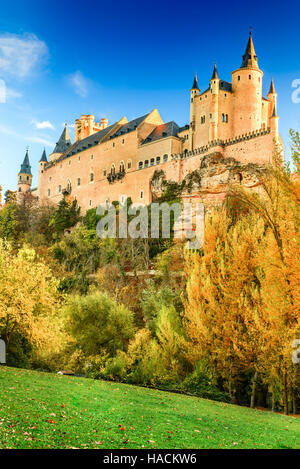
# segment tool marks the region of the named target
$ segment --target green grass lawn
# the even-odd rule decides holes
[[[121,384],[83,379],[9,368],[0,367],[0,448],[7,448],[161,448],[191,448],[300,448],[300,419],[245,408],[187,396],[152,390]]]

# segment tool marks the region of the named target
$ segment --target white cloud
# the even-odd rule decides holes
[[[10,88],[6,88],[6,97],[9,101],[9,99],[19,98],[23,96],[22,93],[19,92],[15,90]]]
[[[43,122],[32,121],[32,125],[33,124],[35,125],[37,129],[50,129],[54,130],[55,129],[53,125],[50,121],[41,121]]]
[[[11,34],[4,34],[0,35],[0,73],[3,77],[7,75],[19,78],[24,78],[32,74],[32,73],[48,55],[48,49],[46,44],[33,34],[26,33],[21,35]]]
[[[48,147],[54,148],[52,147],[56,146],[54,142],[46,138],[42,138],[37,136],[29,136],[21,134],[17,132],[10,128],[0,124],[0,133],[1,133],[12,136],[12,137],[23,140],[35,143],[39,143]]]
[[[75,93],[82,97],[86,97],[88,94],[88,84],[87,80],[84,76],[80,71],[78,71],[71,75],[70,76],[70,83],[73,88],[75,92]]]

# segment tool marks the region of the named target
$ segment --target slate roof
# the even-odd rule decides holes
[[[153,141],[171,136],[177,136],[177,135],[180,130],[179,126],[173,121],[170,121],[170,122],[157,126],[150,134],[142,143],[143,144],[149,143]]]
[[[253,67],[258,68],[258,64],[257,57],[255,52],[251,31],[250,34],[245,53],[243,57],[243,61],[241,67],[242,68]]]
[[[67,125],[65,125],[65,127],[62,133],[58,142],[57,142],[55,147],[53,153],[65,153],[70,146],[72,145],[68,130]]]
[[[219,87],[219,89],[223,89],[221,90],[232,92],[232,83],[227,82],[223,80],[220,80]]]
[[[45,148],[42,155],[42,156],[40,160],[40,162],[48,162],[46,153]]]
[[[25,174],[32,175],[31,170],[30,162],[29,161],[28,151],[27,149],[23,163],[21,164],[20,173],[18,174]]]
[[[115,125],[114,123],[113,125],[109,126],[102,130],[93,134],[90,136],[78,141],[71,146],[68,151],[65,155],[65,157],[71,156],[82,151],[86,149],[94,146],[100,143],[108,133],[112,130]]]
[[[147,114],[143,116],[135,119],[123,125],[117,132],[110,136],[110,139],[120,136],[136,129],[146,118],[149,114]]]

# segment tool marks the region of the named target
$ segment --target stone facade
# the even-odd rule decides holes
[[[206,200],[222,200],[232,176],[232,171],[226,167],[235,161],[234,167],[241,166],[240,171],[236,171],[236,176],[241,184],[252,181],[250,185],[256,184],[251,174],[246,174],[251,164],[264,165],[272,162],[274,143],[282,143],[278,130],[277,95],[272,81],[267,98],[262,97],[263,72],[259,69],[252,39],[250,35],[241,67],[232,72],[232,84],[220,79],[215,65],[208,89],[200,93],[196,75],[190,94],[190,123],[181,128],[173,121],[164,123],[156,109],[148,114],[130,122],[124,117],[119,121],[109,126],[106,119],[102,119],[100,123],[95,123],[93,115],[85,115],[75,121],[75,143],[72,144],[66,127],[48,161],[44,152],[39,164],[38,188],[33,192],[41,202],[50,201],[57,204],[64,194],[77,199],[84,212],[103,203],[119,200],[121,196],[130,196],[133,202],[151,203],[155,194],[151,181],[155,170],[162,169],[165,179],[181,182],[191,173],[202,168],[204,163],[209,161],[218,176],[212,174],[211,170],[202,175],[206,182],[201,188],[194,188],[194,196]],[[21,193],[29,189],[20,178],[19,190]],[[186,194],[190,199],[193,194]]]

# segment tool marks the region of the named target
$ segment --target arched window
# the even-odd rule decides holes
[[[79,177],[77,180],[77,185],[80,186],[81,184],[81,180]]]
[[[58,193],[61,193],[62,189],[62,187],[60,184],[58,187]]]
[[[125,165],[123,161],[121,161],[119,167],[119,171],[122,173],[126,172],[125,171]]]
[[[115,165],[113,164],[112,164],[110,172],[113,176],[114,175],[116,171],[115,169]]]
[[[139,170],[143,168],[143,163],[141,160],[138,165],[138,168]]]
[[[157,157],[156,158],[156,164],[160,164],[161,160],[161,157],[159,156]]]
[[[148,168],[149,164],[149,160],[145,160],[144,167],[147,168]]]
[[[93,182],[94,180],[94,173],[91,173],[90,176],[90,182]]]
[[[150,166],[154,166],[155,164],[155,158],[151,158],[150,162]]]
[[[71,193],[72,188],[71,181],[68,181],[67,184],[67,192],[70,193]]]
[[[127,163],[127,169],[131,169],[132,165],[132,161],[130,160],[128,160]]]
[[[163,161],[166,162],[168,161],[168,156],[166,153],[163,157]]]

